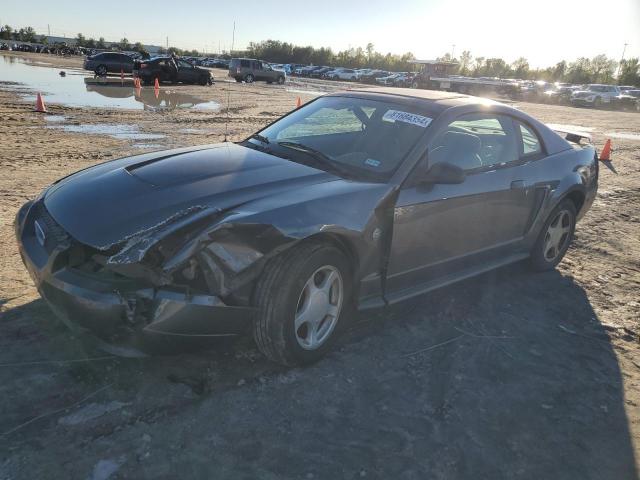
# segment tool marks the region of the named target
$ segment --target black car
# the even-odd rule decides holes
[[[593,146],[572,144],[526,113],[496,102],[448,92],[386,88],[377,88],[330,94],[309,102],[243,141],[144,154],[103,163],[58,180],[17,212],[15,230],[21,256],[40,293],[67,324],[91,331],[107,343],[140,349],[161,338],[170,343],[221,337],[252,331],[257,344],[269,359],[289,365],[312,362],[328,351],[350,306],[363,310],[388,305],[528,257],[533,270],[553,270],[568,249],[576,223],[592,205],[598,185],[598,164]]]
[[[388,77],[386,76],[392,75],[392,72],[381,70],[374,70],[366,74],[361,75],[360,80],[363,83],[375,84],[377,78]]]
[[[324,74],[334,69],[334,67],[322,67],[311,71],[310,70],[309,77],[314,78],[323,78]]]
[[[213,78],[211,73],[208,69],[195,66],[183,59],[175,58],[168,56],[161,56],[152,58],[134,61],[133,74],[141,79],[146,85],[154,85],[156,78],[160,82],[165,82],[208,85],[213,84]]]
[[[94,71],[97,75],[102,76],[107,75],[107,73],[131,73],[133,69],[134,60],[132,56],[124,53],[116,52],[102,52],[97,54],[86,57],[83,66],[84,69]]]

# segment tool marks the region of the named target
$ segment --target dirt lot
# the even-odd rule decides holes
[[[317,365],[303,369],[285,369],[266,362],[248,338],[189,355],[136,359],[114,358],[73,338],[39,297],[21,263],[14,241],[12,222],[18,207],[55,179],[104,160],[144,151],[137,140],[69,132],[51,126],[13,91],[0,84],[0,249],[0,468],[1,479],[124,478],[477,479],[635,479],[640,458],[640,140],[614,138],[614,171],[602,167],[599,197],[577,230],[575,243],[556,272],[534,275],[518,264],[394,307],[358,316],[336,350]],[[212,87],[170,87],[225,104],[231,88],[230,111],[179,110],[159,112],[49,106],[51,113],[65,116],[73,124],[138,124],[141,131],[166,135],[153,143],[162,147],[221,142],[228,112],[230,140],[237,140],[294,107],[301,86],[239,85],[220,80]],[[595,143],[601,146],[608,132],[640,134],[640,115],[521,103],[517,106],[544,121],[592,128]],[[54,62],[57,69],[80,65],[80,60],[21,55],[37,62]]]

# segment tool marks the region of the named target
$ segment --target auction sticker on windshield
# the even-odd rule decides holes
[[[398,121],[402,122],[407,123],[425,128],[430,124],[432,120],[431,118],[407,112],[395,110],[389,110],[382,116],[383,121],[393,122]]]

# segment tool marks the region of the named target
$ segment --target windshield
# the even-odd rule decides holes
[[[430,115],[420,108],[383,101],[333,96],[321,98],[305,106],[261,131],[259,136],[255,136],[246,142],[247,146],[263,149],[297,162],[310,164],[315,167],[335,173],[342,176],[381,181],[388,179],[398,167],[426,130],[431,121]]]

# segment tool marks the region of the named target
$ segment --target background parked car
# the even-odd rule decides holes
[[[143,82],[148,85],[154,84],[156,77],[160,82],[169,81],[175,83],[181,83],[207,85],[212,83],[213,79],[210,71],[204,68],[197,67],[182,59],[174,59],[169,56],[164,56],[143,60],[136,60],[133,69],[134,75],[140,77]]]
[[[230,63],[228,76],[233,78],[238,82],[244,81],[250,83],[257,81],[264,81],[268,83],[276,82],[280,84],[284,83],[286,79],[285,71],[275,70],[266,62],[257,59],[239,58],[233,58]]]
[[[359,76],[357,72],[353,69],[341,68],[342,69],[337,69],[327,73],[327,77],[336,80],[355,81],[359,80]]]
[[[570,100],[572,105],[581,106],[588,106],[596,108],[606,105],[610,106],[616,101],[613,99],[621,94],[620,87],[613,85],[589,84],[586,89],[575,91],[571,96]]]
[[[368,73],[361,75],[360,79],[363,83],[367,83],[372,84],[376,83],[377,78],[388,76],[392,73],[387,71],[375,69]]]
[[[334,67],[323,67],[314,70],[310,72],[309,76],[313,78],[324,78],[326,73],[332,71]]]
[[[84,62],[83,68],[87,70],[93,71],[98,75],[103,76],[110,72],[113,73],[120,73],[122,69],[126,73],[131,73],[133,70],[134,59],[129,55],[123,53],[113,52],[103,52],[86,58]]]
[[[632,110],[630,111],[640,110],[640,89],[626,89],[621,94],[614,98],[614,105],[616,109],[623,110]]]
[[[541,95],[541,99],[544,103],[559,104],[565,104],[569,103],[572,93],[580,88],[580,87],[569,85],[557,85],[552,88],[547,90]]]

